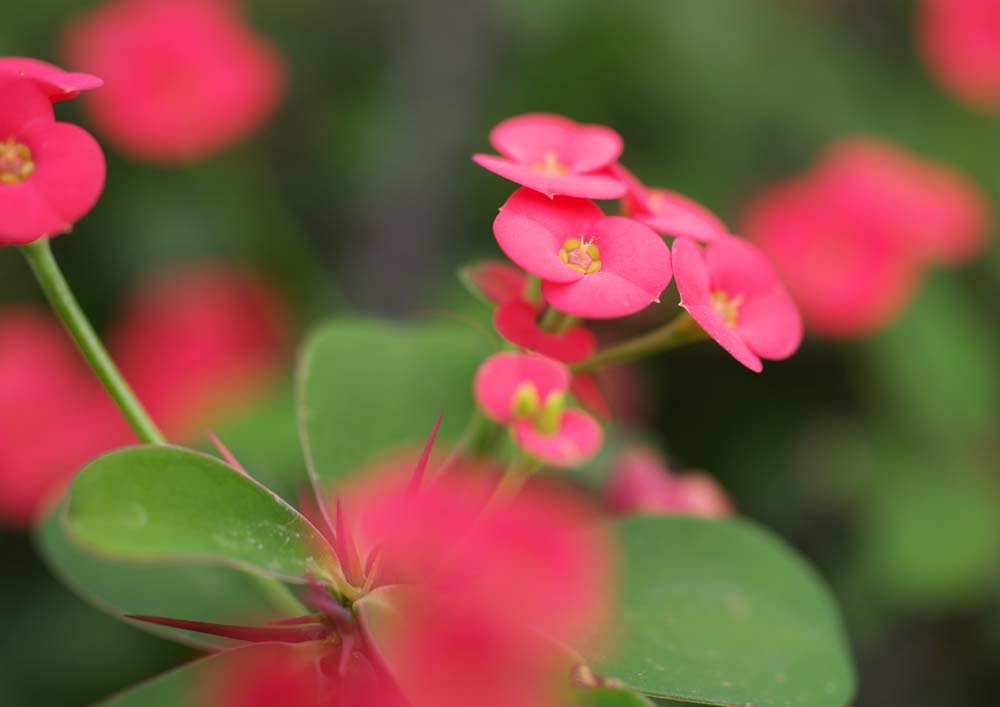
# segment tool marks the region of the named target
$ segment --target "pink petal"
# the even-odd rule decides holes
[[[708,272],[712,290],[720,290],[732,295],[740,294],[746,297],[767,293],[780,285],[778,277],[772,265],[760,250],[746,241],[733,237],[727,237],[708,244],[702,255]]]
[[[543,331],[537,323],[539,312],[537,308],[522,300],[511,300],[495,309],[493,321],[496,330],[508,341],[521,348],[536,352],[564,363],[574,363],[586,360],[596,349],[596,340],[591,332],[581,325],[577,325],[560,334],[556,334]]]
[[[706,242],[725,237],[728,233],[728,229],[718,217],[702,205],[679,193],[663,189],[648,190],[645,205],[649,212],[638,211],[633,217],[661,234],[677,237],[687,237]]]
[[[553,434],[546,435],[538,432],[529,420],[520,420],[514,423],[512,430],[516,444],[527,454],[551,466],[560,467],[570,467],[579,465],[592,458],[599,451],[603,441],[603,432],[599,423],[584,411],[569,409],[563,413],[559,429]]]
[[[479,367],[474,380],[474,392],[477,403],[490,418],[503,424],[512,421],[512,405],[517,388],[524,382],[533,383],[542,401],[552,392],[562,392],[568,390],[571,376],[567,368],[554,360],[536,355],[505,352],[490,357]]]
[[[579,124],[567,118],[551,114],[526,114],[503,121],[491,131],[490,141],[498,152],[516,162],[527,164],[544,161],[546,153],[554,153],[560,162],[575,172],[589,172],[604,168],[613,163],[622,152],[622,139],[618,133],[604,126]]]
[[[673,246],[674,265],[678,290],[681,296],[681,305],[709,335],[740,362],[755,372],[762,371],[762,363],[733,328],[728,327],[711,303],[711,286],[710,276],[701,250],[691,239],[677,239]]]
[[[569,173],[564,175],[550,175],[526,165],[502,158],[488,155],[479,154],[472,156],[475,162],[489,171],[516,183],[548,196],[564,196],[591,199],[615,199],[620,197],[626,192],[626,187],[623,183],[604,173],[590,174]]]
[[[613,318],[635,313],[657,300],[665,287],[669,284],[672,274],[670,251],[661,238],[650,229],[634,220],[618,217],[607,217],[597,222],[585,235],[592,235],[594,244],[599,248],[602,266],[600,271],[580,277],[574,282],[563,284],[543,279],[543,296],[557,309],[576,316],[599,319]]]
[[[19,245],[32,242],[44,236],[61,234],[73,226],[57,213],[49,202],[35,188],[29,180],[18,184],[8,185],[0,185],[0,245]]]
[[[100,78],[87,74],[66,72],[56,66],[36,59],[19,57],[2,57],[0,61],[0,78],[7,77],[25,78],[32,81],[54,102],[73,98],[83,91],[99,88],[104,83]]]
[[[741,338],[754,353],[763,358],[771,360],[780,360],[790,357],[799,347],[803,337],[803,323],[797,307],[784,289],[777,287],[770,292],[750,297],[740,305],[736,328]]]
[[[5,140],[9,137],[19,138],[20,131],[27,125],[35,121],[54,122],[54,112],[51,104],[44,94],[33,82],[22,79],[6,78],[0,74],[0,95],[3,99],[0,103],[0,141]]]
[[[35,170],[26,182],[48,202],[53,210],[68,224],[74,223],[88,213],[97,201],[104,187],[105,175],[105,160],[100,147],[90,134],[75,125],[64,123],[50,123],[39,121],[29,124],[19,136],[31,150],[35,164]]]
[[[460,269],[460,277],[488,300],[496,305],[500,305],[508,301],[523,298],[527,287],[527,275],[518,268],[505,262],[494,260],[483,260]]]
[[[506,202],[494,222],[494,234],[499,245],[508,257],[525,270],[545,280],[559,282],[569,282],[582,278],[583,274],[562,262],[557,253],[567,240],[591,232],[593,225],[603,217],[601,210],[590,201],[565,197],[549,199],[529,189],[518,189]]]
[[[586,410],[602,420],[607,421],[612,419],[613,413],[610,405],[595,377],[591,374],[583,373],[575,373],[572,380],[570,390],[577,403]]]

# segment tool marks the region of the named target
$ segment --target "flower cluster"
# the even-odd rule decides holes
[[[892,145],[876,139],[849,139],[831,146],[808,173],[767,190],[751,202],[744,220],[746,234],[765,252],[778,269],[797,302],[811,331],[824,336],[842,338],[864,335],[884,327],[902,311],[914,293],[923,271],[931,264],[954,265],[970,259],[984,247],[990,227],[988,199],[967,178],[948,167],[924,161]]]

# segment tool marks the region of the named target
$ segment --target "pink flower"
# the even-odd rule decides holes
[[[107,85],[84,104],[97,128],[123,151],[140,158],[168,162],[187,162],[202,159],[254,133],[276,109],[285,84],[283,62],[273,46],[248,27],[236,3],[229,0],[110,0],[105,5],[76,20],[68,27],[64,40],[64,52],[73,64],[102,75]]]
[[[0,71],[0,211],[0,245],[20,245],[66,232],[94,206],[103,189],[105,176],[105,162],[100,147],[90,135],[77,126],[56,121],[48,93],[40,82],[28,77],[14,78]]]
[[[604,635],[610,598],[611,549],[593,510],[565,489],[531,482],[510,500],[485,506],[495,489],[495,477],[463,468],[439,475],[414,494],[409,484],[378,478],[345,497],[347,507],[354,508],[359,549],[379,547],[379,585],[390,586],[386,596],[394,608],[374,631],[374,642],[413,707],[467,707],[470,703],[487,707],[545,707],[563,704],[558,689],[567,682],[569,662],[550,640],[579,650]]]
[[[599,424],[583,411],[566,408],[566,394],[571,384],[571,374],[565,366],[553,360],[532,354],[500,353],[489,358],[477,372],[474,383],[475,397],[481,409],[493,420],[510,427],[516,444],[530,456],[553,466],[575,466],[594,456],[602,444],[603,434]]]
[[[988,111],[1000,111],[1000,5],[994,0],[923,0],[920,23],[919,36],[924,57],[930,68],[940,82],[969,105]]]
[[[643,223],[662,235],[677,237],[688,237],[700,241],[709,241],[729,235],[727,227],[715,214],[697,202],[681,194],[670,190],[648,188],[632,173],[619,164],[612,171],[627,183],[628,191],[621,201],[622,214]]]
[[[564,197],[547,198],[529,189],[520,189],[511,196],[494,222],[494,233],[501,248],[516,264],[542,279],[542,293],[550,305],[570,315],[596,319],[620,317],[637,312],[656,301],[671,279],[671,260],[669,250],[660,237],[647,227],[635,221],[620,217],[606,217],[596,205],[589,201]]]
[[[733,514],[732,504],[719,484],[709,475],[698,472],[683,474],[671,474],[660,455],[649,450],[638,448],[623,453],[616,463],[604,489],[605,500],[612,510],[621,514],[632,514],[636,513],[694,515],[708,517],[723,517]]]
[[[744,219],[746,233],[769,256],[798,303],[809,330],[827,337],[851,337],[867,334],[886,326],[905,308],[917,287],[923,267],[935,261],[950,264],[968,259],[983,248],[991,224],[987,200],[973,184],[952,169],[920,160],[888,144],[873,140],[854,139],[841,142],[829,149],[809,173],[763,192],[750,206]]]
[[[611,199],[621,197],[626,191],[626,184],[608,171],[620,155],[623,147],[621,137],[614,131],[604,126],[579,124],[561,116],[549,114],[526,114],[503,121],[491,131],[490,141],[501,157],[479,154],[472,158],[479,165],[511,181],[549,196],[561,195],[593,199]]]
[[[104,83],[100,78],[86,74],[66,72],[55,66],[36,59],[19,57],[0,57],[0,80],[7,78],[24,78],[32,81],[54,102],[75,98],[81,92],[101,87]]]
[[[249,402],[266,389],[280,369],[289,329],[283,301],[269,284],[256,275],[222,264],[198,264],[180,268],[155,276],[131,297],[120,321],[108,339],[121,370],[147,408],[169,436],[187,438],[201,430],[206,418],[215,419]]]
[[[674,262],[681,305],[702,328],[740,362],[755,372],[762,371],[761,359],[780,360],[788,357],[798,348],[802,338],[802,323],[799,313],[771,265],[757,249],[744,241],[731,237],[710,242],[704,250],[689,239],[677,239],[673,245]]]

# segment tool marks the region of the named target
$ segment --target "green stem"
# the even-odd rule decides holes
[[[73,338],[90,366],[114,401],[140,440],[147,443],[161,445],[166,443],[164,438],[116,367],[76,300],[53,256],[46,237],[18,248],[24,255],[49,303]]]
[[[550,306],[545,311],[539,323],[540,328],[544,331],[551,333],[560,334],[565,332],[576,323],[576,318],[560,311]]]
[[[585,361],[570,367],[573,372],[587,372],[608,364],[630,361],[649,355],[706,339],[707,335],[687,312],[683,312],[665,325],[601,351]]]

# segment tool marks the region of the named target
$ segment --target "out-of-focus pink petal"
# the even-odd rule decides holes
[[[511,300],[516,300],[524,298],[527,285],[527,276],[522,270],[503,261],[484,260],[465,267],[460,271],[463,278],[488,300],[497,305],[501,305]]]
[[[517,388],[526,382],[533,385],[542,402],[552,393],[568,391],[571,376],[567,368],[554,360],[539,355],[505,352],[493,355],[482,364],[476,374],[473,387],[477,403],[490,418],[502,423],[513,421],[513,403]]]
[[[552,154],[573,172],[589,172],[601,169],[615,162],[622,151],[623,143],[618,133],[604,126],[580,124],[560,115],[535,113],[517,116],[499,123],[490,133],[491,144],[503,155],[519,163],[528,164],[544,161],[547,154]]]
[[[705,242],[728,236],[728,230],[724,223],[709,210],[697,202],[677,192],[663,189],[652,189],[647,191],[646,212],[640,210],[635,213],[634,218],[661,234],[677,237],[686,237]]]
[[[100,78],[87,74],[67,72],[54,65],[33,58],[17,57],[0,57],[0,79],[8,77],[28,79],[35,83],[49,98],[53,102],[75,98],[80,92],[100,88],[104,83]]]
[[[604,489],[604,498],[610,509],[618,513],[674,514],[719,517],[730,515],[733,511],[731,503],[723,490],[713,478],[701,472],[675,474],[670,471],[660,455],[648,449],[636,448],[625,452],[616,461]]]
[[[570,390],[577,402],[586,410],[601,420],[610,420],[613,416],[612,408],[594,375],[585,373],[575,373],[572,380]]]
[[[522,348],[539,353],[547,357],[566,363],[574,363],[582,361],[592,355],[596,348],[596,340],[591,332],[581,325],[575,325],[566,331],[558,334],[543,331],[537,321],[540,310],[523,300],[511,300],[501,305],[495,310],[493,320],[496,330],[508,341]]]
[[[974,107],[991,112],[1000,111],[1000,6],[993,0],[922,0],[919,36],[924,58],[939,81],[962,100]]]
[[[603,442],[603,432],[599,423],[584,411],[569,409],[563,412],[558,430],[550,434],[539,432],[530,420],[519,420],[514,423],[512,429],[516,444],[528,455],[554,467],[573,467],[588,461],[599,451]]]
[[[274,113],[284,89],[284,62],[273,46],[247,26],[239,3],[204,0],[112,0],[71,22],[63,38],[63,52],[69,63],[102,76],[106,83],[102,90],[86,96],[84,105],[99,132],[124,151],[141,158],[169,162],[186,162],[202,159],[252,134]]]

